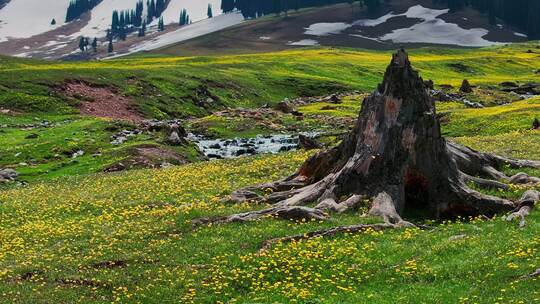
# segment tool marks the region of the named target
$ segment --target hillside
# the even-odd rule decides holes
[[[177,0],[148,2],[137,0],[101,0],[93,2],[91,7],[71,10],[72,17],[67,15],[69,1],[40,1],[33,10],[26,9],[31,5],[30,0],[10,0],[0,11],[0,54],[47,59],[87,60],[96,58],[115,57],[146,51],[177,55],[198,55],[265,52],[319,45],[330,47],[350,47],[376,49],[393,49],[400,45],[411,47],[434,45],[445,45],[455,47],[479,47],[511,42],[522,42],[535,37],[537,22],[526,15],[538,9],[527,2],[517,7],[510,0],[500,0],[492,11],[473,0],[472,5],[454,7],[453,1],[412,0],[372,1],[354,1],[352,6],[346,1],[335,0],[324,2],[308,0],[300,0],[287,4],[270,6],[267,1],[239,2],[229,5],[221,0],[197,1]],[[80,38],[96,39],[95,48],[88,45],[80,49]],[[185,9],[190,21],[180,26],[180,12]],[[111,30],[113,48],[109,50],[108,30]],[[149,3],[159,3],[160,9],[150,9]],[[113,16],[115,11],[121,16],[113,25]],[[163,28],[159,27],[159,19],[163,19]],[[209,5],[212,18],[207,18]],[[379,3],[373,9],[371,3]],[[513,14],[503,14],[511,10]],[[76,0],[81,3],[88,0]]]
[[[144,54],[103,61],[56,62],[0,56],[0,168],[14,169],[21,175],[13,181],[0,183],[0,303],[365,303],[537,303],[540,299],[537,270],[540,266],[540,213],[534,209],[522,228],[502,216],[456,217],[449,219],[427,219],[410,212],[403,217],[419,226],[395,229],[382,225],[303,240],[268,245],[267,240],[294,235],[305,236],[312,232],[339,226],[379,223],[381,219],[367,215],[368,202],[325,220],[282,220],[269,216],[252,222],[197,225],[196,219],[260,210],[270,205],[246,202],[235,204],[221,200],[242,187],[274,181],[294,173],[305,160],[321,150],[288,148],[275,154],[241,155],[211,161],[197,149],[196,136],[187,136],[185,141],[171,143],[170,130],[182,128],[206,139],[220,140],[216,151],[254,137],[256,142],[306,132],[315,134],[321,149],[335,146],[354,125],[364,98],[376,90],[392,57],[390,51],[320,47],[258,54],[184,57]],[[534,42],[476,48],[423,47],[409,50],[411,63],[425,80],[432,80],[437,117],[444,137],[479,150],[509,157],[540,160],[540,130],[533,125],[540,115],[540,43]],[[483,188],[471,181],[467,187],[515,201],[527,190],[540,190],[540,184],[510,185],[497,190]],[[540,170],[503,167],[504,174],[512,175],[521,171],[540,177]]]
[[[0,116],[3,133],[1,149],[5,155],[0,164],[20,171],[22,180],[29,180],[75,173],[99,172],[134,155],[133,149],[150,144],[180,154],[173,157],[174,163],[197,160],[197,155],[188,147],[181,148],[164,145],[163,133],[146,133],[131,137],[124,144],[114,145],[111,137],[126,130],[137,130],[137,124],[129,121],[121,123],[100,119],[109,115],[85,110],[121,103],[126,108],[115,108],[116,113],[137,119],[168,119],[181,118],[188,131],[214,138],[249,137],[259,134],[293,134],[306,131],[336,132],[336,122],[342,131],[347,129],[357,112],[362,95],[353,96],[335,110],[324,103],[311,102],[298,110],[306,115],[300,121],[293,116],[276,111],[268,113],[275,116],[260,120],[261,107],[274,105],[286,98],[324,96],[340,92],[369,93],[376,87],[389,53],[340,49],[315,49],[307,51],[291,51],[267,54],[217,57],[142,57],[102,62],[56,63],[17,59],[2,58],[2,66],[0,106],[4,112]],[[427,79],[432,79],[437,87],[452,84],[454,93],[465,78],[482,88],[467,96],[469,100],[489,105],[516,100],[516,96],[502,91],[498,84],[507,81],[523,83],[538,81],[539,77],[534,71],[538,70],[536,44],[527,44],[477,50],[419,49],[412,54],[416,66]],[[476,135],[480,129],[470,126],[465,119],[461,125],[444,127],[452,137]],[[530,127],[535,111],[503,130],[523,130]],[[254,109],[252,114],[237,111],[221,112],[229,108],[239,108]],[[494,124],[491,128],[496,135],[498,126]],[[83,150],[84,155],[74,155]]]

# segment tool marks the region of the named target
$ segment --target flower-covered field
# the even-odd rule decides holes
[[[296,222],[268,219],[248,224],[230,224],[193,229],[189,220],[202,216],[231,213],[263,206],[221,204],[218,198],[242,186],[272,180],[291,173],[310,153],[294,152],[279,155],[200,163],[165,170],[142,170],[119,174],[73,177],[0,192],[0,294],[4,303],[101,303],[105,302],[142,303],[374,303],[530,303],[540,300],[537,279],[519,279],[540,266],[539,213],[535,212],[524,229],[502,220],[463,219],[456,222],[428,223],[436,229],[423,231],[415,229],[376,231],[276,245],[259,253],[260,244],[268,239],[340,225],[377,222],[377,219],[361,217],[359,213],[347,213],[327,222]],[[525,189],[515,189],[508,196],[514,197]]]
[[[274,117],[271,122],[280,126],[339,131],[333,122],[340,120],[355,121],[363,96],[375,87],[391,57],[389,52],[337,49],[310,49],[267,54],[214,57],[139,57],[103,62],[44,62],[0,57],[0,108],[11,107],[12,113],[0,115],[0,151],[0,166],[15,166],[28,186],[0,185],[0,303],[490,303],[540,303],[540,277],[525,277],[540,267],[540,211],[534,211],[523,229],[501,218],[460,218],[452,222],[425,221],[433,229],[371,230],[289,243],[279,243],[261,251],[261,244],[270,239],[339,226],[378,223],[380,219],[363,216],[363,208],[335,216],[326,221],[288,221],[266,218],[256,222],[193,227],[192,219],[259,209],[262,205],[223,203],[220,199],[240,187],[279,179],[294,172],[313,152],[300,151],[191,164],[166,169],[140,170],[103,174],[103,167],[122,158],[131,145],[150,143],[145,134],[118,147],[109,142],[117,124],[103,119],[82,117],[76,113],[75,101],[61,97],[56,89],[66,81],[75,79],[112,87],[132,99],[144,116],[156,118],[192,116],[194,124],[204,125],[218,136],[233,137],[239,125],[251,126],[254,122],[245,117],[234,120],[212,115],[194,104],[194,92],[203,87],[221,100],[219,106],[255,108],[290,97],[320,95],[342,91],[360,91],[356,97],[347,97],[340,105],[318,102],[299,107],[305,118],[301,121],[286,115]],[[479,87],[466,98],[489,101],[484,109],[468,109],[458,102],[437,102],[437,111],[444,115],[443,134],[478,150],[495,152],[507,156],[540,160],[540,131],[531,129],[533,120],[540,117],[540,101],[538,97],[493,107],[499,98],[508,98],[495,87],[502,81],[528,82],[540,79],[536,72],[540,67],[535,43],[477,49],[422,48],[411,52],[411,60],[424,78],[458,88],[465,77]],[[515,200],[529,187],[513,187],[497,195]],[[45,118],[57,126],[44,128],[27,128],[23,126]],[[82,148],[87,153],[76,159],[65,153]],[[540,172],[531,169],[530,174],[540,176]],[[246,137],[254,130],[243,130]],[[36,131],[38,138],[27,138]]]

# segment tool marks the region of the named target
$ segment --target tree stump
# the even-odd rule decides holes
[[[411,225],[400,217],[406,209],[431,218],[451,218],[459,216],[493,215],[514,210],[520,219],[523,213],[528,213],[538,198],[538,192],[526,194],[520,201],[516,202],[482,194],[468,187],[467,183],[472,182],[486,188],[504,188],[512,179],[499,170],[506,165],[514,168],[529,167],[540,168],[540,161],[514,160],[487,153],[481,153],[443,139],[434,103],[423,80],[411,66],[407,53],[401,48],[393,57],[377,90],[364,100],[356,125],[344,140],[336,147],[319,153],[307,160],[295,174],[277,182],[250,187],[234,193],[231,197],[235,202],[248,201],[265,202],[273,205],[268,209],[217,218],[209,222],[226,222],[252,220],[264,216],[271,216],[287,218],[322,218],[321,212],[341,212],[353,208],[366,200],[370,202],[370,215],[379,216],[388,224],[399,226]],[[521,182],[535,182],[534,178],[521,174]],[[258,194],[267,189],[272,189],[273,193],[266,196]],[[296,208],[312,204],[313,208]]]

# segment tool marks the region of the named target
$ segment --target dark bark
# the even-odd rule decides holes
[[[482,187],[507,189],[505,182],[529,183],[537,180],[525,174],[508,178],[501,170],[505,165],[514,168],[532,167],[540,169],[540,162],[510,159],[487,153],[482,153],[448,141],[442,137],[434,102],[430,97],[424,82],[412,68],[406,52],[400,49],[394,56],[386,71],[383,81],[375,92],[364,100],[357,123],[353,129],[337,147],[319,153],[308,159],[294,175],[278,182],[248,188],[232,195],[233,201],[249,200],[274,204],[270,209],[221,218],[213,222],[228,222],[239,218],[249,220],[260,217],[261,213],[276,214],[276,210],[314,203],[316,207],[305,212],[305,216],[313,218],[315,210],[341,212],[353,208],[366,198],[372,202],[369,214],[382,217],[386,224],[405,226],[411,225],[400,217],[406,209],[420,210],[434,218],[445,218],[459,216],[493,215],[502,212],[508,212],[524,204],[482,194],[469,188],[466,183],[475,183]],[[256,193],[266,187],[276,191],[267,197]],[[538,199],[530,196],[532,203],[531,208]]]

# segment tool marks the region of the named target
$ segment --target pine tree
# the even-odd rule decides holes
[[[229,13],[233,11],[235,8],[235,1],[233,0],[222,0],[221,6],[221,10],[225,13]]]
[[[112,34],[111,37],[109,39],[108,49],[108,53],[112,53],[114,50],[113,41]]]
[[[85,50],[85,39],[84,37],[80,37],[79,44],[79,48],[81,51],[82,52],[86,51]]]
[[[165,9],[165,0],[156,0],[155,8],[156,6],[155,13],[155,17],[160,17]]]
[[[97,53],[97,49],[98,43],[96,36],[93,40],[91,45],[94,53]]]
[[[165,27],[163,17],[160,17],[158,23],[158,31],[164,31],[165,29]]]
[[[179,25],[182,26],[189,24],[189,16],[186,9],[183,9],[180,14]]]
[[[210,4],[208,4],[207,15],[208,18],[213,18],[213,16],[212,5]]]
[[[141,28],[139,30],[138,37],[144,37],[146,34],[146,24],[145,20],[142,24]]]
[[[57,24],[56,20],[53,18],[51,22],[51,26],[52,24],[53,26]]]

